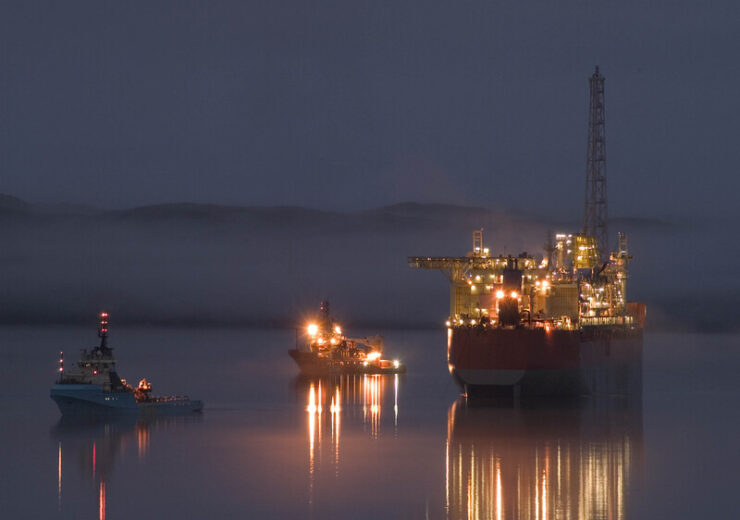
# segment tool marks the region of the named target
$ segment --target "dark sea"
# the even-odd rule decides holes
[[[56,374],[58,351],[64,350],[67,363],[97,342],[95,329],[0,327],[0,519],[143,519],[304,518],[327,519],[424,518],[441,519],[588,519],[737,518],[740,506],[740,335],[646,334],[644,346],[642,395],[561,403],[473,405],[462,400],[446,368],[444,330],[383,330],[388,357],[401,359],[409,368],[403,376],[366,376],[319,380],[302,379],[287,352],[295,343],[294,330],[114,328],[111,337],[121,375],[134,382],[146,376],[156,394],[187,394],[206,402],[203,414],[155,419],[124,418],[94,422],[62,419],[48,392]],[[359,336],[380,331],[351,331]]]

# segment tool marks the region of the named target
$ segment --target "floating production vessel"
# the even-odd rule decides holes
[[[113,355],[113,349],[108,346],[108,313],[102,312],[100,316],[99,327],[100,344],[89,351],[84,348],[76,365],[65,370],[63,352],[60,353],[59,378],[50,390],[50,396],[57,404],[63,415],[74,414],[92,414],[118,412],[129,412],[149,414],[166,414],[202,411],[203,403],[198,400],[192,400],[185,396],[154,397],[151,393],[151,383],[143,378],[135,388],[119,377],[115,368],[116,361]]]
[[[449,371],[467,396],[498,395],[574,395],[588,393],[625,393],[641,379],[642,333],[646,311],[645,305],[627,301],[627,264],[630,259],[626,235],[619,234],[617,251],[608,254],[604,117],[604,80],[597,68],[590,80],[590,104],[585,215],[583,233],[559,234],[549,238],[544,254],[537,258],[525,252],[516,256],[492,255],[483,244],[482,230],[473,232],[473,250],[463,257],[409,257],[409,267],[442,270],[450,281],[450,312],[447,324],[447,350]]]
[[[361,338],[349,338],[343,335],[341,326],[330,317],[328,301],[321,302],[319,319],[306,326],[306,341],[302,344],[297,343],[296,348],[289,350],[289,354],[295,361],[304,375],[317,376],[347,374],[392,374],[405,373],[406,367],[398,360],[382,360],[383,340],[381,336]]]

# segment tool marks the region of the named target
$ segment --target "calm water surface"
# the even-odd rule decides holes
[[[96,344],[94,329],[0,328],[0,519],[19,518],[444,518],[601,519],[737,517],[740,432],[740,336],[646,335],[642,396],[631,400],[587,400],[569,405],[465,406],[446,371],[444,331],[385,331],[386,351],[408,363],[406,376],[375,376],[320,380],[300,379],[286,351],[294,342],[294,331],[136,329],[114,328],[111,340],[119,359],[119,374],[133,381],[145,377],[153,382],[155,393],[192,395],[206,401],[203,415],[147,420],[125,419],[95,423],[63,420],[47,392],[55,376],[57,352],[63,348],[69,362],[81,348]]]

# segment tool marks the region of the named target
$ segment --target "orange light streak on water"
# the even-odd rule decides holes
[[[369,409],[371,431],[371,435],[374,439],[378,437],[379,427],[381,415],[381,397],[383,393],[383,387],[384,379],[378,375],[369,376],[365,375],[363,378],[364,391],[363,392],[363,410],[367,411]]]
[[[323,399],[321,383],[319,380],[316,398],[316,412],[317,416],[316,420],[317,426],[317,442],[319,450],[319,458],[321,453],[322,429],[322,420],[321,416],[322,412],[322,401]]]
[[[99,490],[99,520],[105,520],[106,514],[106,497],[105,482],[101,480]]]
[[[58,509],[61,510],[62,483],[62,451],[61,440],[58,444]]]
[[[394,376],[394,426],[397,427],[398,423],[398,393],[399,377],[396,373]]]
[[[144,425],[137,425],[137,437],[138,457],[140,461],[144,459],[148,450],[150,440],[150,436],[148,428]]]
[[[547,475],[547,471],[543,469],[542,476],[542,518],[545,519],[547,518],[547,506],[548,490]]]
[[[309,427],[309,473],[312,475],[314,471],[314,456],[315,434],[315,424],[316,402],[315,388],[312,383],[309,390],[309,403],[307,407]]]
[[[340,388],[337,386],[335,390],[335,394],[332,400],[331,410],[332,418],[332,438],[334,445],[334,461],[336,470],[336,474],[338,477],[339,448],[340,434],[341,398]]]
[[[500,459],[496,459],[495,468],[496,490],[496,520],[502,520],[502,506],[503,498],[502,489],[501,474]]]
[[[307,410],[308,416],[309,453],[309,505],[312,505],[313,501],[313,493],[315,454],[314,450],[315,440],[316,400],[315,389],[313,384],[311,384],[309,390]]]

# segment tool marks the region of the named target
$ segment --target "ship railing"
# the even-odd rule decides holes
[[[626,315],[624,316],[610,316],[588,317],[581,317],[579,321],[562,320],[547,318],[544,319],[540,318],[524,321],[519,325],[532,329],[536,329],[543,328],[548,330],[552,329],[563,330],[576,330],[580,327],[597,326],[633,326],[636,322],[633,316]],[[448,326],[475,328],[498,328],[499,325],[496,320],[484,321],[472,319],[471,320],[455,319],[447,322]]]
[[[525,325],[529,325],[529,329],[544,329],[547,331],[554,329],[561,330],[576,330],[578,327],[577,323],[571,321],[567,321],[554,319],[534,319],[529,323],[525,322]]]
[[[582,326],[593,326],[616,325],[634,325],[635,321],[633,316],[600,316],[598,317],[583,317],[579,320]]]
[[[154,397],[150,399],[149,398],[149,402],[172,402],[185,401],[189,400],[189,396],[185,395],[186,396],[164,396]]]

